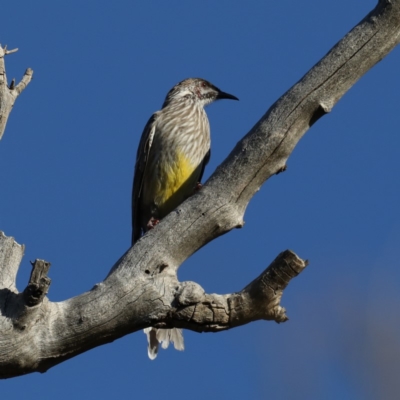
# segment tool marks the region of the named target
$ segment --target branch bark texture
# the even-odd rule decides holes
[[[5,67],[4,58],[6,55],[11,54],[17,51],[19,49],[7,50],[7,46],[3,47],[0,44],[0,141],[3,136],[7,121],[10,113],[15,102],[17,98],[30,82],[32,78],[33,73],[32,69],[28,68],[25,73],[21,81],[18,85],[15,85],[15,80],[13,79],[9,85],[8,85]]]
[[[291,279],[305,269],[306,263],[290,251],[282,252],[262,274],[240,292],[222,295],[208,294],[195,282],[179,282],[175,274],[183,261],[208,242],[234,228],[243,226],[243,215],[252,196],[268,178],[284,169],[287,159],[302,136],[318,119],[327,113],[353,84],[397,45],[400,39],[400,0],[382,1],[317,64],[297,83],[275,103],[238,144],[199,192],[186,201],[144,236],[118,260],[105,280],[88,292],[60,303],[50,303],[44,295],[34,304],[28,304],[27,297],[15,289],[15,276],[23,250],[11,239],[0,234],[0,329],[2,339],[0,343],[0,377],[5,378],[36,371],[42,372],[63,361],[99,345],[110,342],[129,333],[151,326],[162,328],[179,327],[200,332],[225,330],[260,319],[284,322],[287,318],[280,301],[283,291]]]

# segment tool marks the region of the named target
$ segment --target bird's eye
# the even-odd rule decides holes
[[[205,82],[202,82],[201,85],[204,89],[206,86],[207,86]]]

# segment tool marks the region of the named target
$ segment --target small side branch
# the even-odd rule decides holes
[[[18,51],[18,48],[17,48],[10,50],[7,49],[7,45],[5,45],[3,49],[4,55],[8,55],[14,53]],[[1,48],[1,44],[0,46]]]
[[[176,298],[178,305],[177,309],[170,313],[170,318],[165,325],[157,323],[157,327],[168,327],[172,326],[185,328],[200,332],[225,330],[257,320],[272,320],[278,323],[287,321],[286,311],[280,304],[283,291],[292,279],[302,272],[309,263],[301,259],[289,249],[280,254],[263,273],[240,292],[227,295],[205,294],[202,288],[194,282],[183,282]]]
[[[14,84],[10,85],[10,89],[11,89],[16,99],[27,86],[30,82],[32,78],[33,74],[33,70],[29,67],[25,72],[23,77],[20,83],[15,86],[15,79],[13,80]]]
[[[32,270],[28,285],[24,291],[16,295],[10,294],[13,300],[9,306],[9,312],[11,311],[11,317],[14,329],[21,331],[29,330],[31,328],[36,324],[39,318],[39,315],[44,313],[49,300],[46,297],[51,281],[47,274],[51,264],[44,260],[37,259],[33,262],[31,262]]]
[[[29,307],[35,306],[42,302],[48,291],[51,281],[47,274],[51,265],[48,261],[38,259],[33,262],[31,262],[32,270],[28,286],[26,288],[23,293],[24,295],[25,304]]]
[[[25,247],[19,244],[15,241],[13,237],[9,237],[5,236],[1,230],[0,232],[0,289],[6,288],[14,292],[17,292],[15,283],[18,270],[21,261],[23,256]]]
[[[17,98],[30,82],[33,74],[33,70],[29,68],[26,70],[24,76],[19,84],[15,85],[15,79],[12,80],[9,86],[8,85],[4,60],[5,56],[16,52],[19,49],[7,50],[7,46],[2,47],[0,43],[0,105],[1,103],[0,112],[0,141],[3,136],[7,121],[10,113]]]

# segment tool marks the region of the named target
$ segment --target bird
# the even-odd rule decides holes
[[[137,151],[132,192],[132,246],[136,243],[141,236],[158,224],[159,220],[163,218],[201,187],[201,181],[206,165],[209,161],[211,153],[210,125],[204,107],[213,102],[220,99],[227,99],[238,100],[237,97],[222,91],[207,80],[199,78],[188,78],[175,85],[167,94],[161,109],[153,114],[148,121],[143,131]],[[164,349],[173,341],[176,350],[184,350],[183,337],[181,329],[156,329],[151,327],[145,329],[148,341],[148,355],[151,360],[156,358],[160,343]]]

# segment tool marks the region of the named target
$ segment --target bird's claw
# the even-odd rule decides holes
[[[151,218],[147,224],[147,230],[153,229],[160,221],[160,220],[153,217],[151,217]]]

